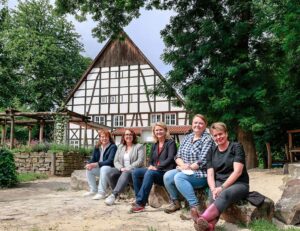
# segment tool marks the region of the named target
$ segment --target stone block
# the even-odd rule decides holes
[[[160,207],[164,204],[169,204],[170,200],[169,196],[165,188],[165,187],[158,185],[154,184],[151,189],[148,200],[150,206],[155,208],[159,208]]]
[[[292,179],[286,183],[283,193],[280,200],[276,203],[275,210],[275,217],[279,220],[288,225],[293,225],[300,224],[300,179]]]
[[[254,206],[247,201],[242,201],[238,203],[233,204],[222,213],[221,218],[227,222],[233,223],[236,224],[244,224],[248,225],[251,221],[259,219],[263,219],[266,220],[271,221],[274,215],[274,203],[271,199],[266,197],[263,204],[262,205],[258,207]]]
[[[76,190],[84,190],[89,191],[89,188],[86,176],[86,170],[74,170],[71,175],[71,179],[70,183],[71,189]]]

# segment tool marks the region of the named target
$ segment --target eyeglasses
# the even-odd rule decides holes
[[[133,136],[133,134],[129,133],[131,134],[125,134],[125,136]]]

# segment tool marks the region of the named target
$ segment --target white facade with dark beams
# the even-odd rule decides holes
[[[162,76],[127,35],[124,32],[125,40],[110,40],[105,46],[95,59],[92,64],[76,85],[66,101],[67,109],[89,117],[94,122],[111,127],[118,143],[120,139],[120,129],[125,127],[136,128],[138,135],[142,137],[142,141],[152,141],[151,132],[149,133],[151,125],[156,122],[163,121],[170,126],[177,126],[179,132],[174,131],[173,135],[178,139],[190,129],[188,115],[183,107],[174,106],[170,100],[160,96],[153,96],[149,92],[157,87],[157,83],[164,80]],[[69,137],[71,145],[80,145],[82,142],[79,136],[82,132],[79,127],[71,123],[69,127],[71,136]],[[88,144],[92,146],[97,138],[97,132],[90,130],[87,135]],[[176,100],[182,101],[179,95]]]

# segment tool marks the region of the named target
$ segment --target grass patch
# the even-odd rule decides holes
[[[266,220],[256,220],[250,223],[248,228],[252,231],[285,231],[294,231],[299,230],[299,229],[295,227],[295,228],[280,229],[274,224],[273,223]]]
[[[25,182],[32,181],[40,179],[48,179],[48,175],[40,173],[36,173],[31,172],[27,173],[19,173],[17,176],[18,181],[21,182]]]

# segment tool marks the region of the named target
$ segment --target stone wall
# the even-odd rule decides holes
[[[73,171],[79,169],[84,169],[84,161],[86,158],[80,154],[75,152],[54,152],[48,151],[50,152],[20,152],[14,153],[14,157],[17,170],[19,173],[30,172],[44,173],[49,175],[66,176],[70,176]]]

